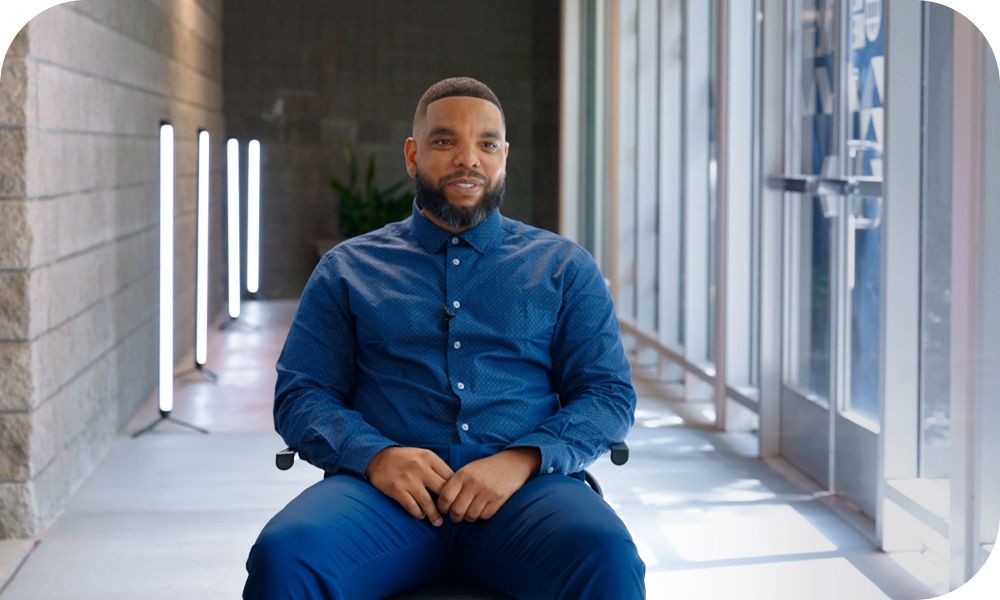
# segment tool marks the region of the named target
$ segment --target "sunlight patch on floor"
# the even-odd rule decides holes
[[[688,600],[770,600],[774,598],[800,598],[812,600],[880,600],[888,597],[844,557],[807,560],[786,560],[782,562],[670,571],[649,570],[646,575],[647,597],[651,599]]]

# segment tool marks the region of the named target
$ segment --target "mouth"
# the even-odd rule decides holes
[[[472,190],[482,186],[476,182],[458,181],[454,181],[446,184],[452,187],[462,190]]]
[[[484,188],[484,182],[478,179],[463,177],[449,179],[445,184],[445,187],[453,191],[459,195],[468,195],[477,194]]]

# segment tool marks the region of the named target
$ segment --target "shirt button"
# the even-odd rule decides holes
[[[465,388],[465,384],[462,382],[458,382],[457,384],[457,388],[460,390],[464,390]]]
[[[454,301],[452,304],[455,309],[459,309],[461,306],[461,305],[459,301]]]
[[[550,474],[554,472],[554,467],[550,466],[549,468],[548,466],[547,473],[549,473]]]
[[[453,245],[457,245],[459,242],[459,238],[455,237],[454,236],[451,240],[451,244]]]
[[[456,266],[460,265],[460,261],[461,262],[458,258],[456,258],[452,260],[452,264]]]
[[[467,431],[469,430],[469,426],[467,423],[463,423],[461,426],[461,427],[463,431]]]
[[[456,349],[460,349],[461,347],[461,342],[459,341],[455,341],[453,345],[453,348]]]

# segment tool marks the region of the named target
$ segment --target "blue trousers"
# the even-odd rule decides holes
[[[347,474],[335,474],[308,488],[285,507],[264,528],[250,552],[247,563],[248,577],[244,591],[244,599],[345,599],[382,598],[435,580],[460,579],[489,587],[515,598],[564,599],[610,598],[624,600],[643,598],[645,567],[624,524],[602,498],[577,477],[548,475],[531,478],[490,520],[455,524],[447,517],[439,529],[413,517],[362,478]],[[455,471],[470,461],[494,453],[494,447],[457,445],[435,450]]]

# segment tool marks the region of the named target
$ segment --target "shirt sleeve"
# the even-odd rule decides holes
[[[577,259],[573,261],[574,272],[567,270],[562,302],[553,334],[552,349],[553,369],[561,408],[532,431],[510,444],[508,448],[537,447],[541,454],[539,474],[580,472],[610,448],[611,443],[623,441],[634,420],[636,397],[631,383],[630,366],[625,356],[612,300],[598,267],[587,252],[578,248]]]
[[[328,472],[344,469],[363,476],[372,458],[384,448],[397,445],[364,420],[361,414],[351,408],[352,392],[354,386],[356,342],[350,315],[346,288],[338,281],[333,254],[326,255],[314,271],[301,296],[300,303],[278,362],[274,409],[275,428],[287,444],[297,450],[301,458]]]

